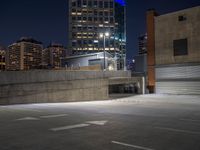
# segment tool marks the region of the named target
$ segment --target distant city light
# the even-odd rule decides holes
[[[103,38],[104,34],[102,33],[100,33],[99,37],[100,35],[100,38]]]
[[[107,37],[111,34],[108,32],[106,32],[105,35]]]

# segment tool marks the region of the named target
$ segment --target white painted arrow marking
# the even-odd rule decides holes
[[[78,124],[66,126],[49,129],[52,131],[56,131],[55,132],[57,131],[66,130],[72,129],[79,128],[87,127],[91,125],[97,125],[101,126],[105,125],[108,121],[105,120],[101,121],[87,121],[87,122],[82,124]]]
[[[23,118],[17,119],[15,120],[20,121],[33,120],[40,120],[38,118],[30,117],[25,117]]]
[[[76,128],[80,128],[90,126],[89,124],[78,124],[74,125],[66,126],[55,128],[49,129],[52,131],[56,131],[67,130]]]
[[[103,126],[104,125],[109,121],[106,120],[102,120],[104,121],[89,121],[85,122],[90,124]]]

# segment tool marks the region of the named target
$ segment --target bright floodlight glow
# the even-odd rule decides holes
[[[109,32],[106,32],[105,35],[106,36],[108,37],[110,35]]]
[[[102,33],[100,33],[99,37],[100,35],[100,38],[103,38],[104,34]]]

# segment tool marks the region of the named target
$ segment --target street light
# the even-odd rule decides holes
[[[105,41],[106,37],[109,37],[110,35],[110,33],[108,32],[104,32],[106,33],[100,33],[99,36],[101,38],[103,38],[103,42],[104,54],[104,72],[106,70],[106,66],[105,59],[106,55],[105,57]]]

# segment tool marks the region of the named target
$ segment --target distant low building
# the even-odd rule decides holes
[[[134,56],[133,59],[133,72],[136,73],[146,76],[147,72],[147,34],[145,34],[138,37],[138,44],[139,42],[138,46],[139,52],[138,50],[138,55]]]
[[[66,68],[74,70],[103,70],[104,68],[104,52],[100,52],[98,53],[94,53],[82,55],[80,55],[68,57],[63,60],[66,67]],[[107,52],[105,52],[105,64],[106,70],[116,70],[117,64],[116,65],[116,61],[112,56],[112,55]]]
[[[139,73],[145,75],[146,75],[147,71],[147,55],[145,54],[141,55],[137,55],[133,57],[134,64],[133,62],[134,66],[133,64],[133,69],[134,73]]]
[[[40,66],[42,62],[42,51],[43,47],[42,43],[31,38],[24,37],[17,41],[17,42],[12,44],[9,46],[8,47],[8,61],[7,70],[23,70],[38,69]]]
[[[4,71],[6,68],[6,48],[2,46],[0,46],[0,71]]]
[[[53,44],[51,44],[46,48],[44,49],[42,53],[43,61],[43,65],[49,67],[47,68],[57,69],[62,68],[62,61],[63,59],[66,55],[66,49],[63,45],[59,44],[51,43]]]

